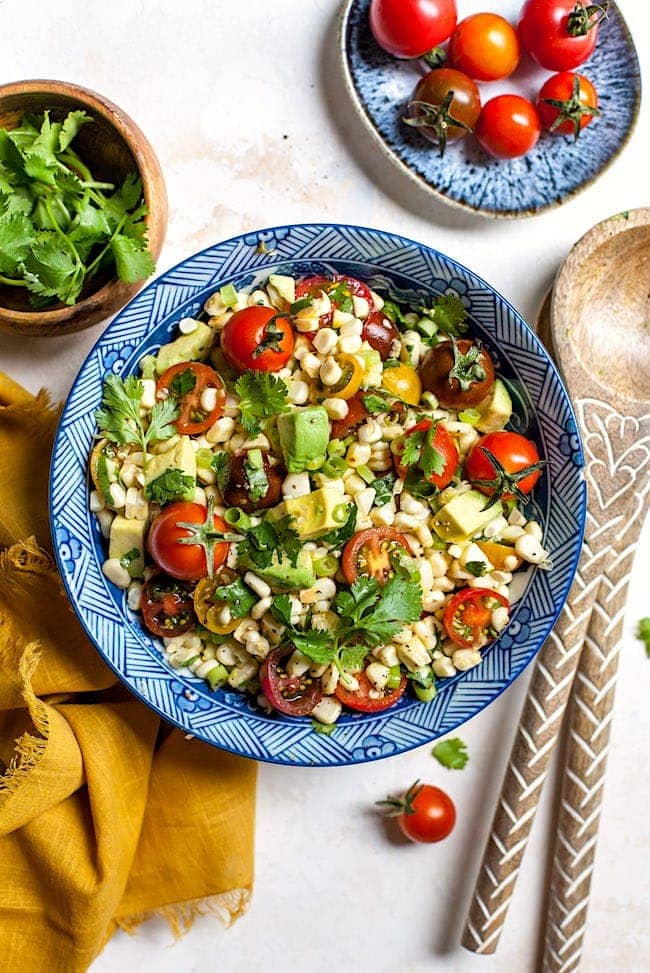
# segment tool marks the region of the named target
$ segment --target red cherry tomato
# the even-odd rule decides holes
[[[606,4],[593,3],[589,0],[526,0],[521,11],[518,26],[519,37],[522,45],[530,56],[543,67],[552,71],[562,71],[574,69],[586,61],[593,51],[597,41],[599,24],[605,15]]]
[[[258,510],[270,508],[278,504],[282,500],[281,491],[282,483],[286,472],[283,467],[272,466],[267,453],[262,452],[263,468],[267,483],[267,488],[265,493],[255,499],[252,498],[246,462],[247,458],[247,452],[239,454],[229,454],[229,471],[228,480],[223,495],[224,503],[229,507],[238,507],[246,513],[251,514]]]
[[[482,81],[493,81],[508,77],[515,71],[520,59],[520,46],[516,31],[503,17],[493,13],[476,13],[463,20],[458,26],[450,42],[449,53],[450,60],[454,67],[474,79]]]
[[[406,477],[410,470],[415,470],[424,478],[422,470],[423,454],[425,463],[427,461],[426,450],[432,450],[439,454],[440,472],[430,473],[427,479],[437,487],[442,490],[451,482],[458,464],[459,454],[455,444],[449,432],[440,423],[436,424],[430,419],[424,419],[406,431],[403,437],[394,444],[394,459],[397,472],[401,479]],[[401,457],[410,439],[412,445],[419,446],[419,454],[415,463],[409,466],[402,464]]]
[[[206,551],[206,543],[209,548],[208,525],[208,509],[200,504],[182,501],[168,504],[154,519],[149,533],[148,546],[153,559],[159,567],[173,578],[191,581],[198,580],[209,575]],[[214,545],[213,560],[213,568],[215,572],[225,562],[229,548],[229,542],[219,542]],[[213,530],[226,534],[230,529],[220,516],[213,515]],[[183,538],[196,537],[197,543],[183,543]],[[178,526],[183,523],[191,526]]]
[[[489,589],[467,587],[460,590],[447,603],[443,615],[443,624],[448,637],[457,644],[465,648],[476,650],[494,640],[496,636],[491,628],[491,614],[493,609],[501,606],[509,608],[508,600],[496,592]]]
[[[351,430],[370,416],[365,406],[363,399],[369,392],[358,392],[347,401],[348,413],[344,419],[334,420],[331,425],[331,439],[342,439],[346,437]]]
[[[352,584],[359,576],[373,577],[381,584],[385,584],[394,573],[392,558],[398,554],[411,554],[410,546],[405,536],[394,527],[371,527],[363,530],[353,536],[346,544],[343,550],[341,564],[342,572],[348,584]]]
[[[377,310],[372,310],[364,322],[361,337],[373,348],[378,351],[383,362],[394,355],[394,342],[399,340],[399,332],[390,319]]]
[[[535,443],[520,434],[504,430],[490,433],[482,437],[470,450],[465,463],[465,475],[472,485],[488,496],[508,500],[516,498],[525,500],[525,496],[531,492],[541,475],[542,463]]]
[[[177,399],[180,413],[175,423],[179,433],[187,435],[198,435],[207,431],[223,413],[226,397],[226,391],[223,381],[214,369],[205,364],[194,362],[183,362],[168,368],[157,382],[157,393],[165,391]],[[202,393],[209,388],[216,389],[215,407],[206,411],[201,405]]]
[[[286,365],[293,351],[295,340],[294,331],[288,318],[267,307],[261,306],[253,306],[235,312],[226,324],[221,334],[221,349],[228,364],[238,372],[253,371],[275,372]]]
[[[378,698],[374,698],[371,694],[375,688],[362,670],[354,675],[359,684],[359,690],[348,690],[342,685],[340,679],[335,690],[335,695],[344,705],[353,710],[361,712],[378,712],[392,707],[404,694],[407,684],[407,677],[402,674],[399,686],[394,689],[384,689]]]
[[[154,635],[160,637],[171,637],[183,634],[192,628],[196,621],[193,609],[192,586],[159,573],[149,579],[143,586],[141,600],[141,609],[145,626]]]
[[[479,90],[473,80],[465,74],[452,68],[441,67],[431,71],[419,80],[413,92],[408,108],[409,117],[405,119],[406,123],[415,128],[425,137],[439,146],[440,154],[444,154],[447,142],[463,138],[474,129],[481,110],[481,103]]]
[[[389,815],[396,817],[398,826],[405,836],[414,842],[425,843],[433,843],[444,839],[452,832],[456,821],[456,811],[453,801],[444,791],[437,787],[416,781],[402,797],[392,797],[377,803],[387,809]]]
[[[260,683],[262,691],[273,707],[280,712],[292,716],[304,716],[310,713],[322,698],[320,680],[312,678],[308,672],[301,676],[289,676],[284,667],[284,663],[292,654],[294,650],[292,646],[285,646],[274,649],[264,660],[260,669]]]
[[[378,45],[395,57],[404,58],[417,58],[427,53],[450,37],[456,27],[457,13],[455,0],[372,0],[370,10],[370,28]]]
[[[541,123],[535,106],[529,101],[518,95],[507,94],[495,97],[484,105],[476,127],[476,135],[484,150],[497,158],[508,159],[525,155],[533,149],[537,142],[541,133]]]
[[[571,135],[577,140],[581,131],[599,114],[597,93],[594,87],[585,76],[566,71],[555,75],[548,79],[540,91],[537,107],[543,127],[556,134]]]
[[[320,316],[319,327],[328,327],[332,324],[333,313],[335,309],[352,311],[352,297],[356,296],[364,299],[368,302],[370,309],[375,309],[370,289],[362,282],[356,278],[344,275],[334,275],[330,278],[323,276],[314,276],[298,283],[295,290],[296,301],[306,297],[314,298],[320,296],[322,292],[329,296],[331,304],[331,310]]]

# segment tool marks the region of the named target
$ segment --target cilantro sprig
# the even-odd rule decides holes
[[[153,442],[165,441],[175,435],[176,429],[172,422],[179,417],[175,401],[171,398],[156,402],[145,421],[140,414],[141,404],[144,388],[143,383],[133,376],[129,376],[124,380],[111,373],[104,382],[102,407],[96,411],[96,419],[101,435],[113,442],[121,445],[134,444],[140,446],[144,456],[144,464],[146,468],[148,446]]]
[[[248,435],[252,437],[257,436],[261,430],[263,420],[288,410],[288,389],[284,381],[268,372],[244,372],[237,381],[235,385],[235,390],[240,399],[241,423]]]
[[[120,187],[97,180],[71,145],[82,127],[94,121],[82,111],[73,111],[62,121],[51,120],[49,111],[37,116],[24,116],[15,130],[0,129],[0,284],[29,289],[32,305],[45,308],[58,301],[71,305],[77,301],[85,284],[99,273],[112,273],[125,282],[132,283],[150,276],[156,267],[147,247],[146,222],[141,180],[134,174],[128,175]]]

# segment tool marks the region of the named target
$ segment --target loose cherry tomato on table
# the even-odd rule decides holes
[[[141,609],[145,626],[156,637],[172,637],[184,634],[195,625],[191,585],[172,578],[160,572],[146,581],[142,589]]]
[[[165,392],[177,398],[179,409],[179,417],[175,422],[178,433],[186,435],[198,435],[207,431],[223,413],[226,397],[225,385],[219,375],[210,366],[196,362],[182,362],[167,369],[159,379],[157,385],[157,393]],[[203,393],[208,389],[215,389],[214,406],[206,411],[201,404]]]
[[[394,573],[393,558],[399,555],[410,555],[411,551],[408,541],[404,535],[394,527],[369,527],[354,535],[346,544],[343,550],[341,564],[342,572],[348,584],[352,584],[359,576],[373,577],[381,584],[385,584]]]
[[[601,114],[598,108],[598,97],[595,88],[585,76],[566,71],[555,75],[545,83],[540,92],[537,107],[543,127],[556,134],[573,135],[576,141],[581,131],[597,116]]]
[[[238,372],[252,371],[276,372],[286,365],[293,351],[295,340],[294,331],[288,317],[264,306],[253,306],[235,312],[226,324],[221,334],[221,349],[228,364]]]
[[[154,519],[149,532],[148,545],[153,559],[160,568],[175,579],[193,581],[212,575],[226,561],[230,543],[220,541],[218,535],[228,533],[230,529],[222,518],[212,513],[214,505],[212,498],[206,507],[200,504],[182,501],[169,504]]]
[[[406,431],[403,437],[397,440],[393,447],[394,461],[399,478],[405,478],[411,469],[421,471],[426,480],[442,490],[451,482],[458,464],[459,454],[451,436],[445,427],[428,419],[424,419]],[[412,449],[418,456],[412,464],[406,465],[401,461],[408,443]],[[430,472],[428,467],[434,465],[436,472]]]
[[[416,58],[421,57],[449,38],[455,29],[457,20],[456,0],[372,0],[370,8],[370,27],[376,42],[385,50],[397,58]]]
[[[412,407],[419,404],[422,391],[422,382],[416,370],[410,365],[401,362],[383,369],[381,387]]]
[[[294,648],[290,645],[273,649],[261,665],[259,674],[262,691],[273,707],[280,712],[292,716],[304,716],[310,713],[323,697],[319,679],[311,677],[308,671],[300,676],[290,676],[284,667],[285,661],[293,654]]]
[[[361,337],[373,348],[379,352],[382,362],[393,356],[395,348],[395,342],[399,341],[399,332],[393,323],[380,311],[373,309],[363,323],[363,327]]]
[[[461,647],[474,650],[481,648],[496,638],[492,627],[491,616],[493,610],[499,607],[509,608],[509,601],[499,593],[486,588],[467,588],[462,589],[451,597],[444,610],[442,622],[448,637]]]
[[[533,149],[541,135],[541,125],[538,113],[534,105],[526,99],[517,95],[507,94],[495,97],[484,105],[476,126],[476,136],[484,150],[497,158],[508,159],[525,155]]]
[[[404,118],[405,123],[417,129],[422,135],[439,146],[440,155],[443,155],[448,141],[464,138],[467,134],[473,131],[481,111],[481,102],[478,88],[472,79],[458,70],[443,67],[429,72],[417,83],[408,106],[408,117]]]
[[[518,34],[523,47],[536,62],[548,70],[557,71],[571,70],[585,62],[594,50],[597,41],[599,25],[606,15],[606,3],[591,3],[587,0],[528,0],[522,7],[518,24]]]
[[[308,278],[298,283],[295,290],[296,302],[308,298],[319,298],[323,292],[330,298],[331,309],[319,317],[319,327],[327,327],[331,326],[334,310],[342,310],[353,313],[353,297],[363,298],[368,304],[370,309],[374,310],[374,303],[370,289],[361,281],[356,278],[345,275],[333,275],[333,277],[316,276]]]
[[[476,13],[461,21],[451,39],[449,50],[450,60],[454,67],[474,79],[488,82],[506,78],[514,72],[520,60],[520,46],[516,31],[503,17],[493,13]]]
[[[360,687],[356,690],[345,689],[340,680],[335,690],[335,694],[339,701],[352,710],[363,712],[377,712],[385,710],[393,706],[404,694],[407,684],[407,679],[405,675],[401,676],[399,686],[393,689],[385,688],[377,698],[372,695],[374,687],[363,671],[353,674]]]
[[[543,463],[540,459],[535,443],[518,433],[503,430],[485,435],[470,450],[465,463],[465,476],[472,485],[488,496],[506,500],[517,499],[524,502],[540,477]]]
[[[284,476],[282,467],[272,466],[267,453],[262,452],[262,469],[266,478],[267,486],[266,491],[255,499],[253,499],[250,481],[250,470],[247,466],[247,452],[239,454],[229,454],[229,471],[227,484],[223,496],[225,504],[229,507],[238,507],[246,513],[251,514],[258,510],[270,508],[281,502],[281,489]]]
[[[402,797],[389,796],[385,801],[376,802],[379,806],[383,807],[388,816],[395,816],[400,829],[406,837],[415,842],[426,843],[433,843],[444,839],[452,832],[456,821],[456,810],[453,802],[446,792],[435,786],[421,783],[417,780]]]
[[[477,405],[487,396],[495,381],[495,371],[490,355],[482,345],[469,339],[452,339],[434,346],[426,355],[420,367],[420,371],[423,387],[437,397],[441,406],[445,408],[460,409]]]

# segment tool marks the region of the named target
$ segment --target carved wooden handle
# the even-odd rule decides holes
[[[580,962],[595,853],[617,674],[626,594],[637,539],[618,555],[608,568],[601,582],[581,657],[571,700],[561,801],[558,817],[543,965],[544,973],[567,973],[577,970]]]
[[[545,778],[570,692],[605,561],[611,552],[607,532],[596,532],[591,545],[584,543],[577,572],[566,603],[554,629],[540,651],[536,661],[483,859],[462,941],[463,946],[478,953],[493,953],[496,949],[532,825],[541,788]]]

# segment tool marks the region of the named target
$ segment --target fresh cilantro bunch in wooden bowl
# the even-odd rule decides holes
[[[56,82],[35,81],[0,86],[0,329],[24,334],[51,335],[81,330],[111,315],[124,305],[155,270],[155,261],[161,249],[167,222],[167,199],[159,164],[147,139],[127,115],[100,96],[79,87]]]

